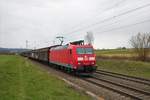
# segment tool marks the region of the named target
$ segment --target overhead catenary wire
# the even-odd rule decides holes
[[[122,29],[122,28],[129,27],[129,26],[137,25],[137,24],[145,23],[147,21],[149,22],[149,20],[143,21],[142,22],[138,22],[133,24],[129,24],[129,25],[124,25],[125,26],[117,27],[117,28],[112,28],[112,29],[104,30],[104,31],[94,31],[94,32],[99,32],[100,33],[101,32],[101,33],[108,32],[114,30]],[[74,35],[81,36],[79,34],[74,34]],[[150,5],[149,3],[147,6]],[[141,7],[138,7],[138,8],[141,8]],[[71,39],[73,39],[72,36]],[[143,8],[143,7],[142,8]],[[137,9],[137,8],[136,8]],[[131,10],[130,10],[131,11]],[[122,13],[123,14],[123,13]],[[72,35],[72,34],[71,34]],[[53,42],[53,41],[52,41]]]
[[[117,15],[115,15],[106,19],[99,21],[95,23],[89,25],[82,28],[80,28],[74,31],[64,34],[62,35],[74,34],[72,33],[78,32],[84,29],[95,26],[96,25],[101,24],[114,19],[115,18],[125,15],[127,15],[128,14],[139,10],[150,6],[150,3],[143,5],[139,7],[126,11]]]
[[[145,20],[138,22],[126,25],[120,26],[121,27],[112,28],[107,30],[101,31],[94,31],[94,33],[98,34],[99,33],[103,33],[111,31],[118,30],[125,28],[131,27],[137,25],[150,22],[150,19],[146,19],[148,20]],[[73,38],[72,39],[72,40],[76,40],[77,37],[82,36],[80,35],[76,35],[78,36]],[[50,42],[50,41],[49,40],[49,42]]]
[[[97,27],[96,29],[93,29],[89,31],[92,31],[94,34],[97,34],[95,32],[98,32],[94,30],[104,29],[104,30],[101,31],[102,33],[104,31],[112,30],[113,31],[114,29],[116,29],[116,28],[105,29],[105,28],[108,28],[108,26],[114,26],[116,23],[119,23],[121,20],[118,20],[113,23],[110,24],[107,24],[107,25],[102,25],[101,27]],[[71,38],[71,40],[76,38],[75,38],[80,36],[80,37],[82,36],[85,35],[86,32],[83,32],[84,34],[81,35],[81,34],[79,35],[79,34],[71,34],[71,37],[69,36],[69,38]],[[127,24],[127,25],[123,25],[124,27],[126,26],[127,27],[128,25],[131,25],[131,26],[135,24],[135,25],[139,23],[140,24],[141,23],[142,24],[143,21],[141,21],[139,22],[139,19],[138,20],[135,20],[133,24]],[[117,28],[117,29],[121,28],[122,26]],[[145,23],[145,19],[143,19]],[[147,20],[146,20],[147,21]],[[149,21],[149,20],[148,20]],[[88,31],[87,31],[88,32]],[[100,32],[100,31],[99,32]]]
[[[103,33],[111,31],[118,30],[125,28],[131,27],[137,25],[150,22],[150,19],[146,19],[148,20],[144,20],[139,22],[126,25],[120,26],[121,27],[112,28],[107,30],[101,31],[95,31],[93,32],[97,34],[98,33]],[[81,35],[77,35],[77,37],[75,38],[76,37],[72,38],[72,40],[75,39],[80,36]]]
[[[94,17],[96,17],[109,10],[116,8],[117,6],[119,6],[122,2],[125,2],[126,0],[122,0],[116,3],[113,6],[107,8],[109,8],[103,9],[103,11],[97,14]],[[73,29],[77,27],[86,21],[88,20],[91,20],[91,18],[93,18],[93,17],[85,19],[83,22],[78,23],[78,25],[75,25],[75,26],[71,27],[71,29]],[[68,30],[65,30],[64,32],[68,31]],[[97,10],[96,12],[100,12]],[[96,13],[94,12],[94,13]],[[93,20],[93,19],[92,20]]]
[[[128,25],[121,26],[116,28],[112,28],[113,29],[105,30],[105,31],[97,31],[98,32],[104,33],[105,32],[113,31],[113,30],[119,30],[119,29],[126,28],[126,27],[134,26],[139,24],[147,23],[147,22],[150,22],[150,19],[147,19],[148,20],[141,21],[136,23],[133,23],[133,24],[128,24]],[[95,32],[96,32],[96,31]]]

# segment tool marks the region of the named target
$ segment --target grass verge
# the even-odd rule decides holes
[[[25,59],[19,56],[7,55],[0,55],[0,96],[0,100],[87,100],[91,99],[89,96],[79,93],[71,88],[63,81],[58,79],[57,77],[50,75],[44,71],[44,70],[37,66],[36,66],[30,62],[29,62]]]
[[[96,55],[99,56],[125,56],[129,57],[135,55],[132,49],[110,49],[106,50],[95,50]]]
[[[120,60],[98,60],[97,63],[98,67],[99,65],[98,69],[100,69],[113,72],[119,73],[132,76],[140,77],[150,79],[150,63],[146,62],[136,61]]]

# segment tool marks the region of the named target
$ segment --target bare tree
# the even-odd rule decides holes
[[[85,40],[88,44],[92,45],[94,42],[94,37],[92,32],[87,32],[87,34],[85,36]]]
[[[131,44],[134,49],[134,50],[138,55],[138,56],[140,59],[141,60],[145,61],[149,55],[150,51],[150,33],[142,33],[144,34],[138,33],[136,36],[132,36],[131,40],[130,41]]]

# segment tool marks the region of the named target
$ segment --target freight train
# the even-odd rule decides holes
[[[60,69],[67,70],[67,71],[72,73],[87,74],[91,74],[96,71],[96,61],[94,52],[93,47],[92,45],[85,45],[83,40],[80,41],[70,42],[69,44],[65,45],[56,45],[44,48],[33,50],[25,52],[22,53],[22,55],[27,57],[33,59],[43,62],[45,62],[49,64],[53,64],[57,65]]]

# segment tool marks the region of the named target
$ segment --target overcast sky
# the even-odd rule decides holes
[[[94,48],[114,48],[126,46],[124,47],[130,47],[129,40],[131,36],[135,35],[139,32],[150,32],[150,0],[0,0],[0,47],[22,48],[26,48],[26,40],[28,40],[28,48],[34,49],[34,47],[38,48],[47,46],[59,42],[55,40],[55,37],[60,35],[65,37],[65,43],[71,41],[84,39],[85,33],[91,31],[94,35]]]

